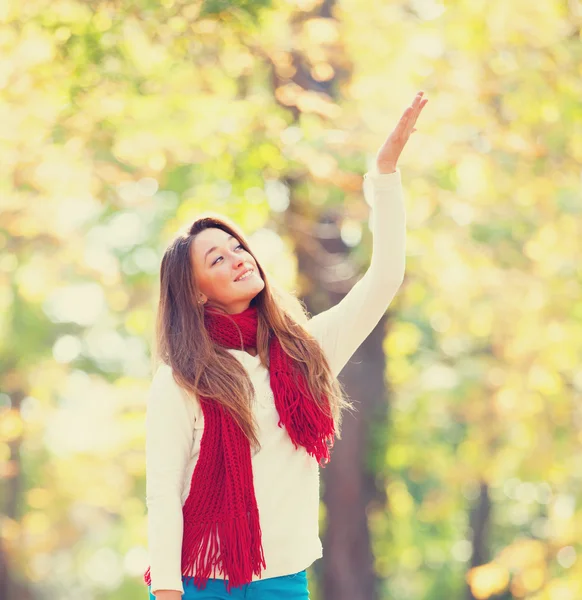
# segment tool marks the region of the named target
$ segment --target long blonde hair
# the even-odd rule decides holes
[[[157,314],[153,359],[154,368],[162,362],[170,366],[177,384],[196,396],[208,397],[223,405],[233,416],[255,449],[260,447],[250,404],[255,390],[247,372],[238,360],[224,348],[214,343],[209,336],[204,325],[204,305],[197,303],[198,289],[190,251],[192,242],[199,233],[210,227],[218,228],[232,235],[254,257],[265,285],[251,302],[258,311],[257,351],[262,364],[268,367],[268,345],[271,331],[278,337],[284,351],[293,358],[305,377],[314,400],[320,406],[324,406],[322,399],[327,397],[336,429],[336,437],[340,439],[343,409],[353,409],[340,382],[335,378],[319,343],[305,328],[310,316],[303,303],[295,296],[269,280],[241,231],[236,224],[223,215],[205,213],[174,239],[163,256],[160,272],[160,297]]]

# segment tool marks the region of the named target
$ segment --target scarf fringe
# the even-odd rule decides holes
[[[226,590],[230,593],[232,588],[237,588],[251,581],[254,574],[260,577],[262,569],[267,568],[261,541],[261,531],[258,511],[251,511],[248,517],[240,516],[213,523],[198,523],[190,526],[188,538],[183,539],[182,552],[182,573],[185,581],[192,581],[199,590],[205,590],[208,580],[218,571],[222,572]],[[151,585],[151,575],[149,566],[144,575],[144,580],[147,585]]]
[[[285,423],[291,424],[286,429],[296,449],[300,446],[304,446],[309,455],[313,456],[321,466],[325,466],[330,460],[330,451],[334,444],[335,434],[334,420],[331,416],[324,414],[323,409],[312,400],[302,373],[295,377],[290,377],[283,373],[276,373],[276,377],[271,377],[271,385],[274,395],[279,418],[278,426],[282,427]],[[280,398],[287,398],[287,403],[276,402]]]
[[[228,593],[233,588],[239,587],[251,581],[254,573],[259,576],[266,565],[263,550],[260,540],[261,534],[258,511],[250,511],[248,518],[241,515],[214,523],[195,524],[190,528],[188,538],[183,540],[182,561],[182,572],[186,580],[193,580],[196,587],[201,590],[205,589],[208,580],[218,570],[222,572]]]

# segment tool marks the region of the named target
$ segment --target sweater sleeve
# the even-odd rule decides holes
[[[181,553],[183,529],[182,503],[181,499],[184,477],[192,446],[194,430],[194,413],[187,403],[192,401],[177,384],[168,365],[162,364],[155,373],[148,393],[146,419],[146,502],[148,510],[148,543],[150,563],[151,592],[163,589],[184,591],[181,576]]]
[[[315,316],[308,322],[307,329],[320,343],[330,363],[334,377],[339,374],[347,362],[377,324],[396,294],[403,281],[405,268],[406,219],[400,171],[398,168],[394,173],[381,174],[371,169],[364,177],[364,193],[367,201],[372,207],[371,229],[373,238],[371,263],[366,272],[341,301],[329,309]]]

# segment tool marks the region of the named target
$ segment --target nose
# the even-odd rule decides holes
[[[233,258],[232,263],[233,269],[237,269],[238,268],[243,264],[244,264],[244,258],[238,254],[234,253],[233,254]]]

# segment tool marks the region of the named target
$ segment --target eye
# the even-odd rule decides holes
[[[213,262],[211,266],[214,266],[222,256],[218,256]],[[239,248],[243,249],[245,248],[241,245],[243,244],[238,244],[235,248],[236,251]]]

